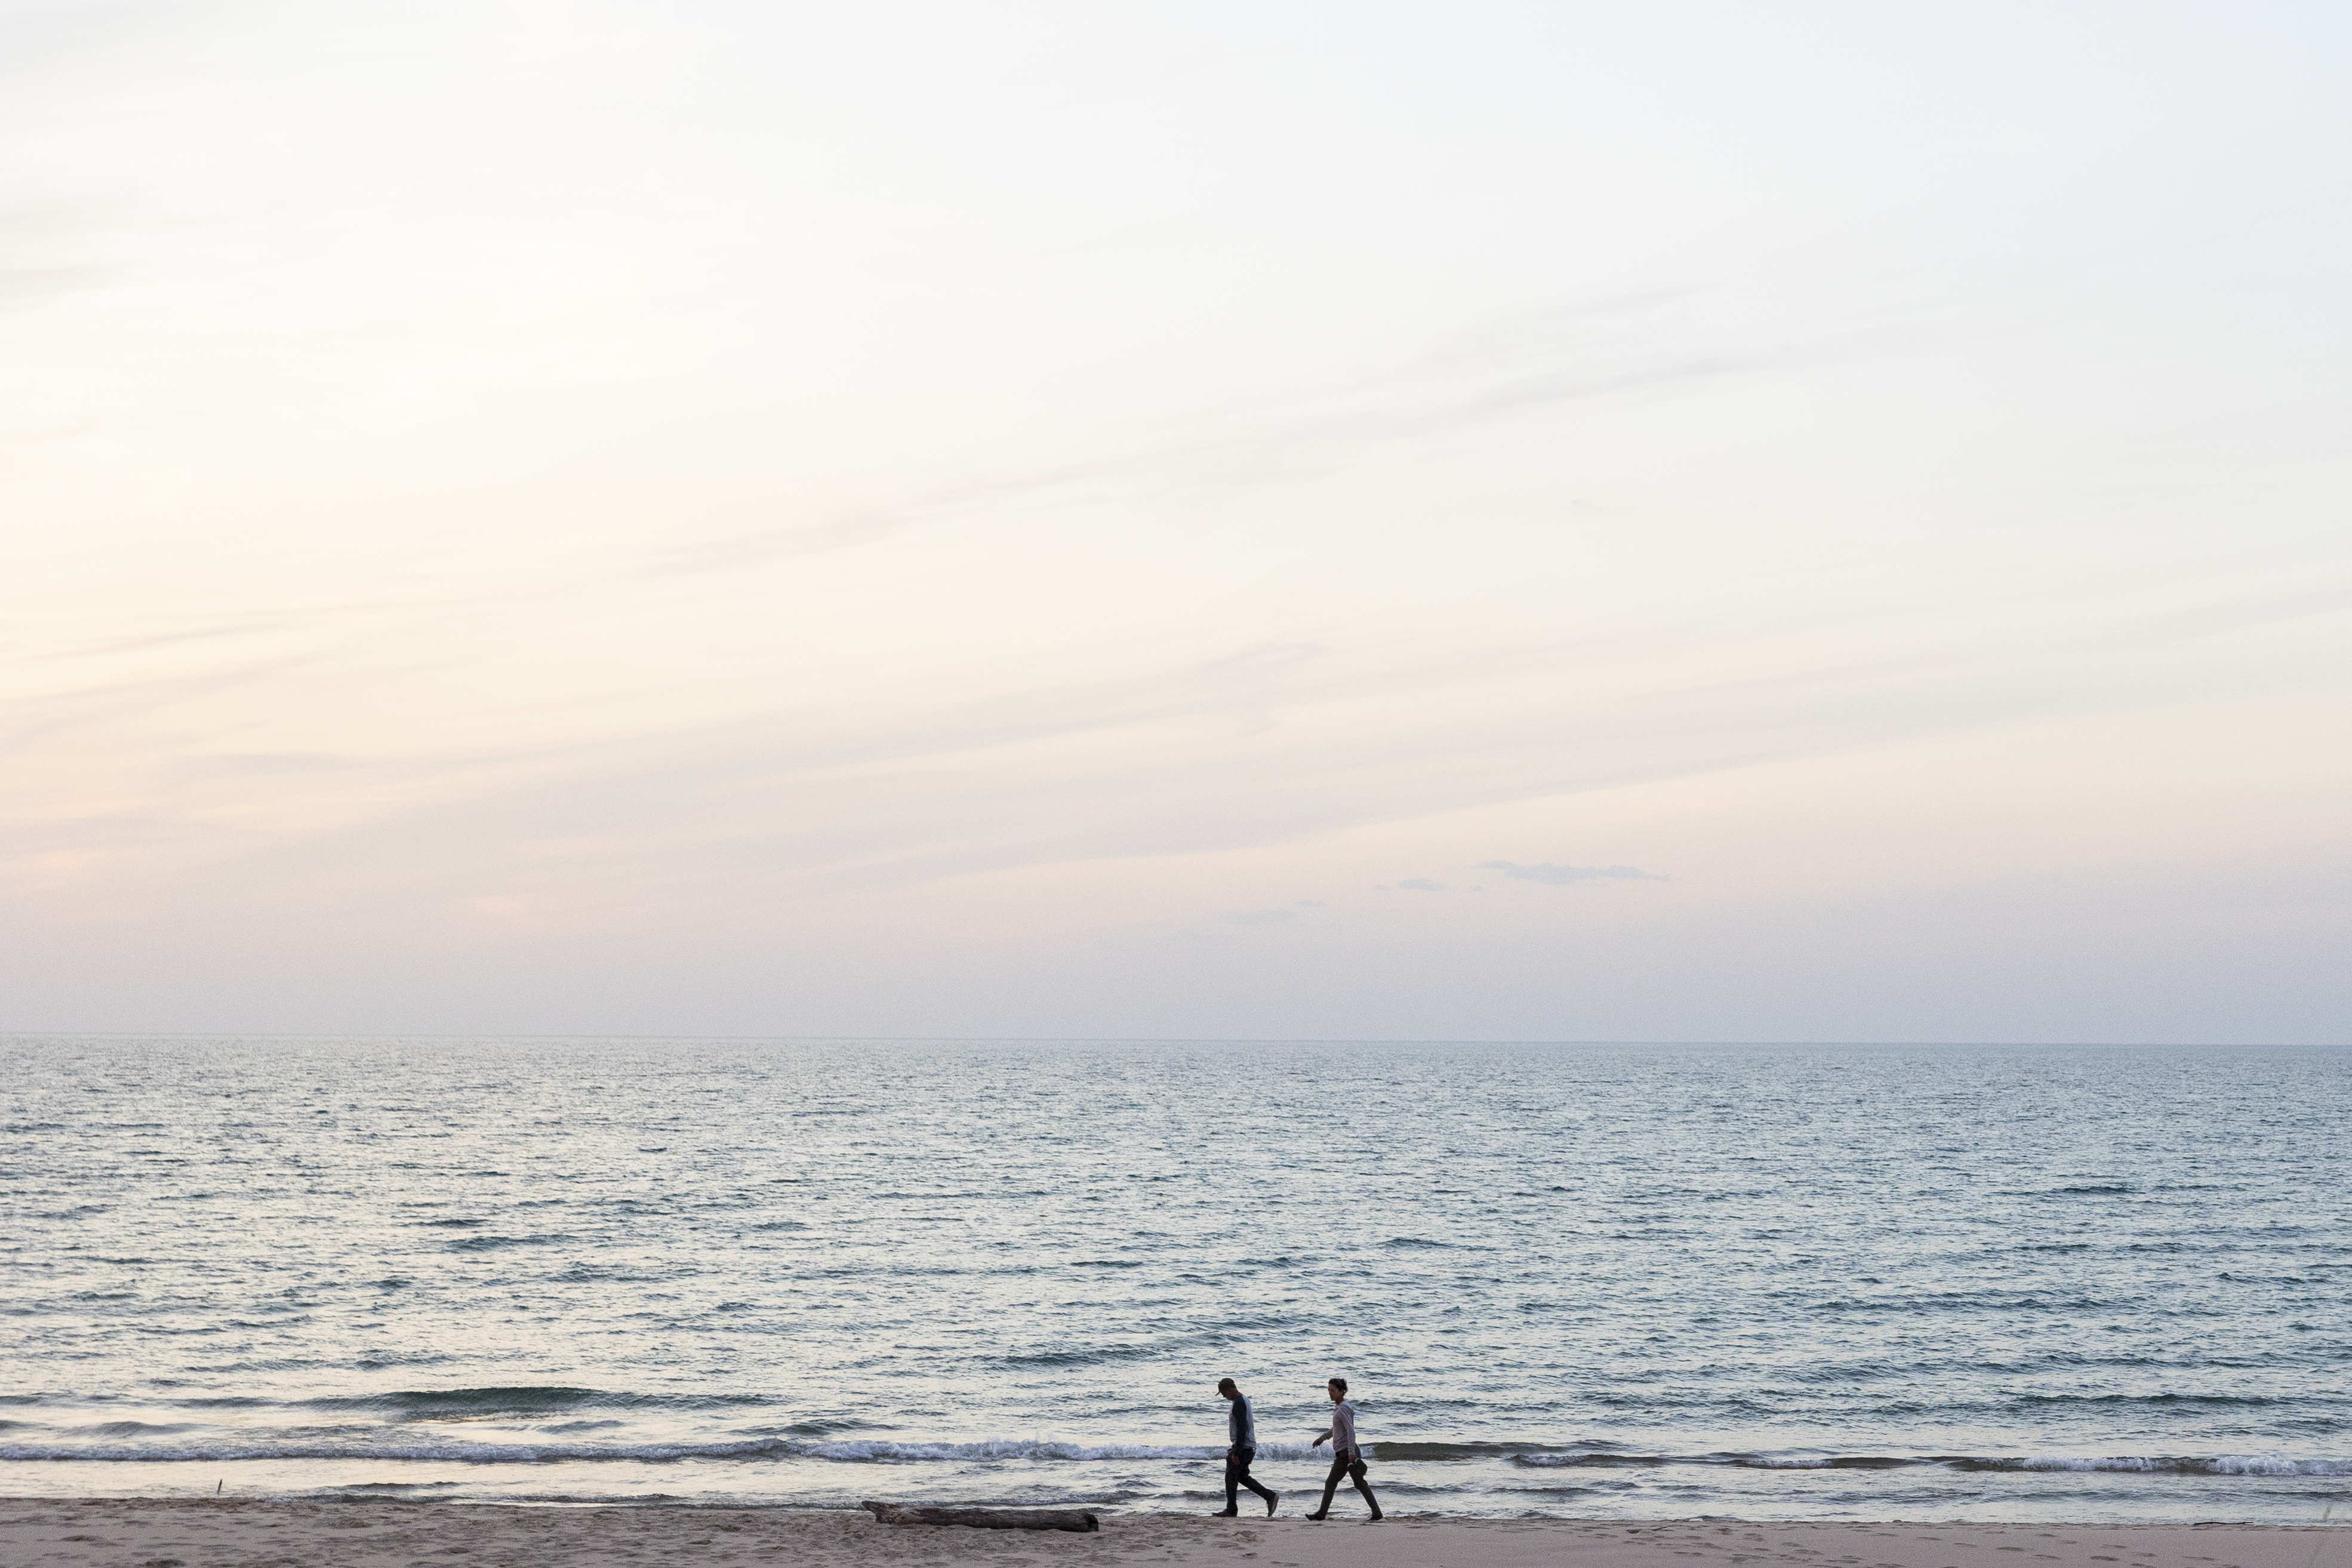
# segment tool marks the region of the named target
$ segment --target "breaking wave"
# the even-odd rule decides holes
[[[919,1443],[880,1439],[812,1440],[804,1437],[758,1437],[719,1441],[620,1444],[465,1441],[381,1442],[357,1437],[345,1440],[176,1443],[0,1443],[0,1462],[60,1461],[174,1463],[254,1460],[438,1461],[484,1465],[554,1463],[803,1460],[846,1464],[1165,1462],[1214,1460],[1224,1452],[1223,1446],[1082,1443],[1034,1438]],[[1477,1443],[1371,1445],[1373,1460],[1385,1465],[1500,1460],[1528,1469],[1559,1469],[1707,1466],[1780,1470],[1935,1469],[1963,1472],[2105,1472],[2225,1477],[2352,1477],[2352,1459],[2267,1455],[2179,1456],[2016,1456],[1781,1453],[1645,1454]],[[1268,1444],[1258,1447],[1260,1462],[1320,1460],[1328,1452],[1298,1444]]]
[[[1678,1465],[1712,1465],[1766,1469],[1891,1469],[1918,1467],[1966,1472],[2105,1472],[2221,1476],[2295,1476],[2333,1477],[2352,1475],[2352,1459],[2293,1458],[2284,1456],[2018,1456],[1720,1453],[1685,1456],[1577,1452],[1522,1452],[1512,1455],[1514,1464],[1535,1469],[1570,1469]]]

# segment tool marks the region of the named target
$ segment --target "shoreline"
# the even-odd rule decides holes
[[[814,1568],[975,1562],[1025,1565],[1064,1562],[1105,1568],[1148,1563],[1276,1568],[2352,1568],[2352,1522],[2296,1524],[2194,1523],[2085,1525],[2032,1523],[1474,1519],[1397,1515],[1373,1528],[1357,1512],[1318,1524],[1295,1514],[1272,1520],[1101,1511],[1102,1530],[1091,1534],[880,1524],[862,1511],[668,1502],[623,1505],[431,1501],[0,1498],[0,1560],[21,1568],[218,1568],[257,1563],[404,1568],[425,1558],[520,1568],[647,1564],[683,1562],[813,1564]]]

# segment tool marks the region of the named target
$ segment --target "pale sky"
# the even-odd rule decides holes
[[[2352,10],[2326,5],[864,5],[0,2],[0,1030],[1969,1040],[2343,1040],[2352,1037]]]

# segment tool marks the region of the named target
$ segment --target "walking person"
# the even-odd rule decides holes
[[[1306,1518],[1318,1521],[1327,1520],[1338,1485],[1343,1474],[1349,1478],[1370,1509],[1369,1522],[1380,1522],[1384,1515],[1366,1479],[1366,1466],[1355,1430],[1355,1410],[1347,1398],[1348,1384],[1343,1376],[1330,1379],[1326,1387],[1333,1406],[1332,1425],[1313,1439],[1310,1448],[1330,1440],[1334,1449],[1332,1465],[1327,1477],[1319,1509]]]
[[[1249,1474],[1256,1446],[1253,1414],[1248,1401],[1233,1379],[1228,1377],[1220,1380],[1217,1392],[1229,1402],[1229,1446],[1226,1456],[1224,1476],[1226,1507],[1216,1517],[1237,1517],[1237,1490],[1244,1486],[1265,1500],[1268,1518],[1274,1514],[1280,1495],[1258,1483]]]

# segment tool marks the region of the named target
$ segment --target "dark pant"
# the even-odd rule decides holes
[[[1255,1481],[1249,1473],[1255,1454],[1254,1447],[1237,1445],[1228,1448],[1224,1475],[1227,1511],[1237,1511],[1237,1490],[1243,1486],[1270,1502],[1276,1500],[1277,1494]]]
[[[1352,1480],[1355,1490],[1362,1495],[1375,1518],[1381,1517],[1381,1510],[1366,1479],[1366,1465],[1359,1451],[1335,1452],[1333,1462],[1326,1479],[1321,1504],[1318,1512],[1328,1514],[1340,1479],[1344,1474]]]

